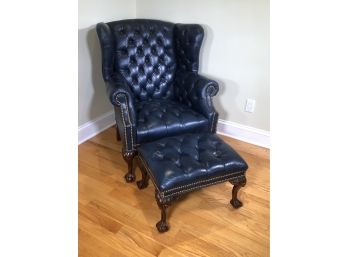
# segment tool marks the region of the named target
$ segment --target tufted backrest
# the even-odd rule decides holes
[[[176,69],[176,64],[174,40],[174,24],[167,22],[155,20],[139,19],[133,19],[129,20],[124,20],[106,23],[99,23],[97,26],[98,35],[102,46],[103,64],[103,76],[106,81],[112,78],[113,74],[117,72],[121,74],[130,87],[134,95],[135,100],[139,101],[152,99],[165,98],[170,98],[173,94],[173,80]]]

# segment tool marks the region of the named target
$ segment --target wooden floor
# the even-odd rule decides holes
[[[175,203],[168,209],[170,230],[163,234],[158,233],[155,224],[160,220],[160,213],[154,197],[154,188],[151,182],[148,188],[141,191],[137,188],[135,183],[127,184],[123,178],[127,167],[121,156],[121,143],[116,141],[115,128],[110,128],[95,137],[79,146],[79,256],[97,257],[108,256],[205,256],[213,257],[218,256],[269,256],[269,150],[251,145],[231,138],[223,137],[246,161],[249,166],[247,174],[247,185],[240,190],[239,197],[245,206],[237,210],[232,208],[230,204],[232,185],[228,182],[203,189],[189,194],[181,200]],[[139,180],[140,171],[137,167],[136,174]]]

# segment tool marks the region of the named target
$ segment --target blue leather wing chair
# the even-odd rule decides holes
[[[125,176],[126,182],[133,182],[135,178],[133,167],[133,159],[137,153],[137,145],[165,137],[186,133],[205,132],[215,133],[218,115],[213,106],[212,97],[216,95],[219,88],[217,82],[204,77],[198,74],[199,60],[199,54],[204,34],[203,28],[196,24],[176,24],[164,21],[144,19],[131,19],[97,24],[97,30],[102,52],[102,74],[106,84],[108,97],[114,106],[117,132],[122,141],[123,147],[123,158],[128,164],[128,172]]]

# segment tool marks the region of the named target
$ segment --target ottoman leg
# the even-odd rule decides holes
[[[141,171],[142,175],[142,179],[139,181],[137,181],[137,185],[139,189],[143,189],[147,187],[148,186],[149,176],[142,163],[141,160],[138,159],[138,164],[140,165],[138,165]]]
[[[246,179],[244,175],[243,177],[235,180],[231,180],[230,182],[234,185],[232,191],[232,200],[230,202],[233,207],[237,209],[243,206],[243,203],[237,198],[237,194],[241,187],[244,187],[246,184]]]
[[[158,205],[161,210],[161,219],[156,225],[157,228],[160,233],[161,233],[165,232],[169,230],[169,227],[166,221],[166,210],[169,206],[170,205],[169,202],[165,201],[160,196],[160,194],[156,189],[155,194],[156,200]]]

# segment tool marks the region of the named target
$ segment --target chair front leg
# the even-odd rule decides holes
[[[131,151],[127,152],[123,151],[123,157],[124,159],[127,163],[128,167],[128,171],[126,175],[125,174],[125,179],[127,183],[129,183],[134,182],[136,178],[133,167],[133,160],[136,154],[136,151]]]

